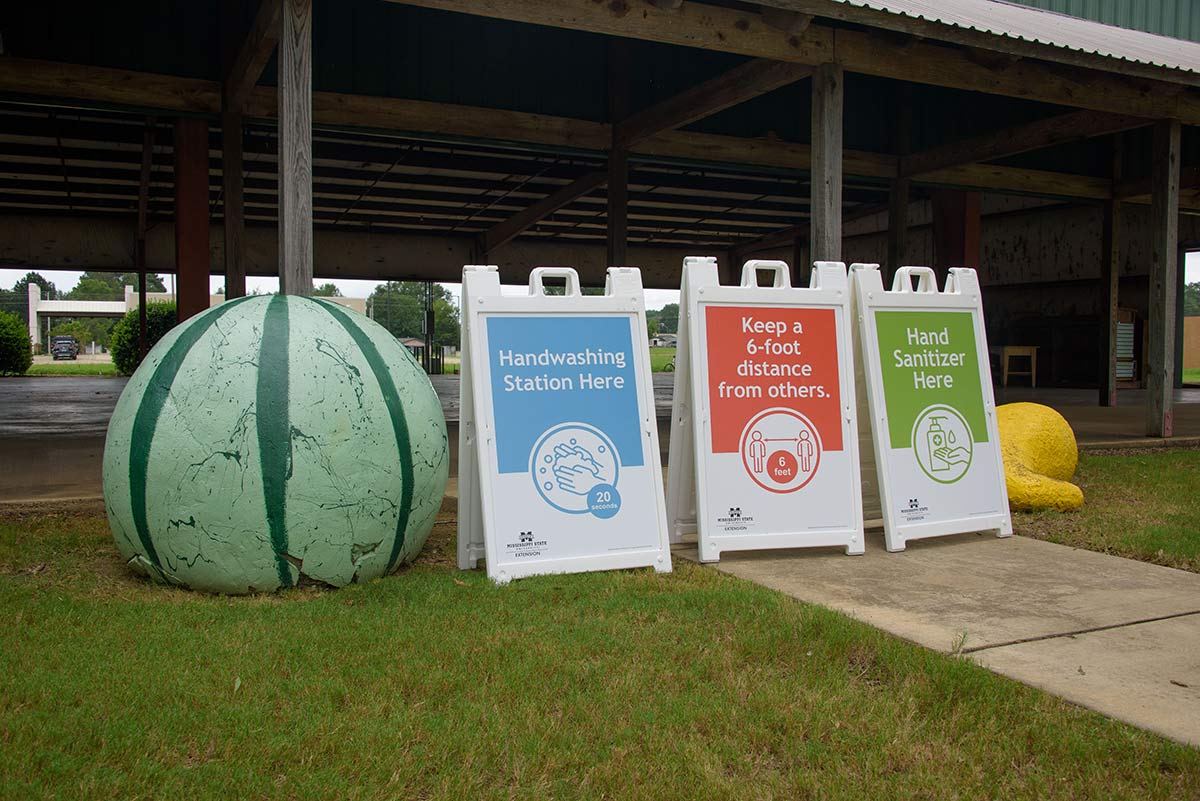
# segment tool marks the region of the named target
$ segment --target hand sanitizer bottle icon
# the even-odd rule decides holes
[[[942,417],[935,416],[930,418],[930,426],[926,433],[931,469],[936,472],[950,470],[950,465],[937,455],[937,451],[946,447],[946,432],[941,426]]]

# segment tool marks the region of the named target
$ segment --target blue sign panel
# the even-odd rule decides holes
[[[486,321],[499,474],[530,472],[542,498],[552,507],[567,513],[591,513],[599,518],[612,517],[621,506],[616,488],[620,470],[644,464],[630,318],[626,316],[506,316],[487,317]]]

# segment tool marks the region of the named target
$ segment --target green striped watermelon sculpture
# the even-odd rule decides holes
[[[438,399],[420,366],[389,332],[369,319],[330,302],[295,296],[242,297],[215,307],[174,328],[151,351],[123,391],[109,425],[103,461],[103,484],[108,517],[118,550],[132,568],[157,580],[205,591],[234,594],[274,590],[309,582],[340,586],[385,575],[420,552],[440,507],[448,473],[447,431]]]

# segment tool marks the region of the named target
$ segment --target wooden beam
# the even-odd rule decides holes
[[[596,171],[586,174],[543,199],[533,204],[483,233],[480,238],[480,248],[483,254],[487,254],[516,237],[539,221],[544,219],[555,211],[586,195],[606,182],[607,172]]]
[[[256,16],[250,30],[241,43],[223,82],[224,105],[227,110],[235,112],[241,111],[250,95],[277,45],[280,35],[283,0],[261,0]]]
[[[246,276],[245,269],[244,214],[243,127],[241,114],[225,110],[221,116],[222,140],[222,196],[224,243],[225,298],[230,299],[245,295]]]
[[[841,256],[843,101],[844,73],[840,66],[831,63],[821,65],[815,69],[812,78],[812,162],[810,182],[810,261],[839,261]]]
[[[1173,393],[1175,386],[1175,355],[1178,234],[1181,128],[1179,121],[1160,121],[1154,127],[1152,155],[1151,254],[1149,282],[1148,361],[1148,378],[1146,402],[1146,432],[1148,436],[1170,438],[1173,434]]]
[[[1029,151],[1114,133],[1150,124],[1145,118],[1091,111],[1080,111],[1057,116],[943,145],[905,156],[900,159],[899,172],[902,177],[916,176],[936,171],[943,168],[988,161]]]
[[[782,248],[791,243],[793,247],[793,257],[795,253],[795,243],[798,239],[806,245],[811,227],[806,223],[776,230],[756,239],[738,243],[729,250],[731,261],[739,262],[751,254]],[[849,222],[880,213],[887,210],[887,204],[870,204],[857,206],[842,215],[842,223]]]
[[[1189,124],[1200,124],[1200,98],[1181,84],[1126,76],[1118,73],[1024,60],[996,70],[976,63],[962,49],[925,40],[902,49],[891,35],[813,24],[799,36],[773,29],[757,13],[691,1],[674,10],[643,6],[632,14],[627,3],[600,3],[593,0],[496,0],[469,4],[456,0],[392,0],[406,4],[489,17],[812,65],[834,62],[848,71],[945,87],[1151,118],[1174,118]],[[1115,68],[1127,69],[1127,62],[1112,62]]]
[[[279,130],[279,258],[280,292],[286,294],[311,295],[313,287],[312,169],[312,0],[284,0],[280,45],[278,106]]]
[[[812,14],[799,13],[781,8],[763,7],[761,13],[763,20],[768,26],[792,35],[802,34],[811,24],[814,18]]]
[[[1116,184],[1112,194],[1116,199],[1129,203],[1150,204],[1154,185],[1153,175],[1138,179],[1120,182]],[[1200,187],[1200,167],[1193,166],[1180,168],[1179,184],[1181,192],[1193,190]]]
[[[810,232],[810,226],[806,223],[780,229],[753,240],[739,243],[730,249],[730,260],[737,266],[749,256],[755,253],[782,248],[789,245],[793,245],[793,256],[795,252],[795,242],[798,240],[806,242]],[[795,270],[799,265],[793,264]]]
[[[1102,232],[1101,271],[1102,320],[1101,325],[1099,377],[1099,405],[1103,407],[1115,407],[1117,403],[1117,383],[1116,378],[1119,293],[1121,258],[1119,230],[1120,220],[1120,201],[1114,198],[1105,203]],[[1119,183],[1123,168],[1123,137],[1119,133],[1113,135],[1112,152],[1112,178],[1114,186]]]
[[[613,141],[615,149],[627,149],[658,133],[678,128],[738,105],[750,99],[811,76],[812,70],[809,66],[757,59],[741,65],[717,77],[694,86],[667,100],[623,119],[614,126]]]
[[[313,121],[328,126],[385,130],[440,137],[488,140],[502,139],[534,145],[604,151],[611,145],[611,126],[602,123],[514,111],[488,109],[424,101],[317,92],[313,94]],[[87,66],[28,60],[7,56],[0,59],[0,91],[149,110],[215,114],[220,112],[220,87],[214,82]],[[787,170],[808,171],[812,159],[809,145],[768,140],[686,132],[670,131],[654,135],[631,149],[634,154],[699,162],[773,167]],[[918,184],[1102,200],[1112,195],[1109,179],[986,164],[947,167],[919,177]],[[857,151],[843,151],[843,168],[846,175],[887,178],[896,176],[895,156]],[[247,119],[275,119],[278,101],[275,88],[255,87],[244,112]],[[1146,195],[1126,202],[1150,202]]]
[[[1007,167],[989,164],[973,164],[946,168],[924,175],[912,182],[917,185],[976,190],[991,190],[1013,192],[1021,194],[1099,200],[1105,200],[1112,196],[1111,182],[1108,178],[1059,173],[1049,171]]]

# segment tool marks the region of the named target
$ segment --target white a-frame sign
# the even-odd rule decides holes
[[[723,551],[843,545],[847,553],[862,554],[864,545],[850,323],[850,295],[844,263],[816,262],[809,287],[792,288],[786,263],[775,261],[747,261],[740,286],[721,286],[715,258],[687,258],[683,268],[668,476],[668,520],[673,542],[696,530],[700,561],[715,562]],[[773,273],[771,285],[759,286],[759,271]]]
[[[671,569],[641,278],[636,268],[609,268],[604,296],[583,296],[575,269],[565,268],[533,269],[527,293],[503,294],[496,266],[464,268],[462,303],[462,369],[459,462],[458,562],[466,570],[485,557],[489,577],[501,583],[527,575],[650,566],[661,572]],[[543,278],[565,279],[563,296],[545,294]]]
[[[943,291],[938,291],[935,274],[929,267],[904,267],[897,271],[891,290],[885,291],[878,265],[854,264],[851,271],[859,346],[870,421],[887,550],[904,550],[907,540],[994,529],[998,536],[1009,536],[1012,530],[993,395],[980,288],[974,269],[951,268]]]

